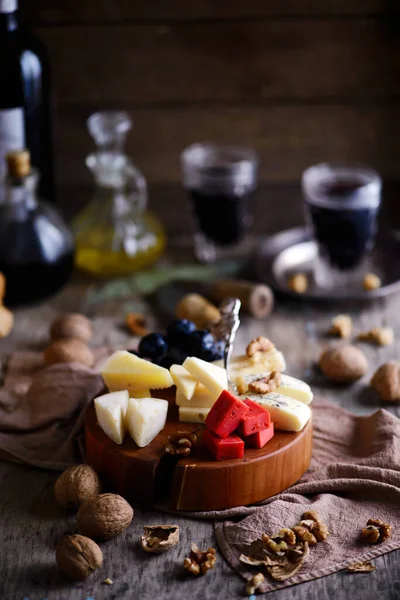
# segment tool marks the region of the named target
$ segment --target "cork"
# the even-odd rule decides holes
[[[18,151],[14,151],[7,154],[6,157],[7,168],[9,176],[14,177],[25,177],[31,172],[30,153],[28,150],[20,150]]]
[[[215,301],[220,302],[226,297],[236,297],[241,301],[243,309],[252,316],[259,319],[265,318],[272,312],[274,304],[274,296],[272,291],[267,285],[253,283],[248,281],[240,280],[226,280],[217,282],[212,286],[211,295]]]
[[[187,319],[195,323],[196,327],[200,329],[206,328],[210,325],[219,321],[221,317],[220,313],[217,307],[212,304],[204,297],[198,294],[188,294],[181,299],[181,300],[177,305],[175,310],[176,316],[180,319]]]

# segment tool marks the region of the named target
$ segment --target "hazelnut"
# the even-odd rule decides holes
[[[381,365],[371,379],[371,386],[378,394],[381,399],[385,401],[397,402],[400,401],[400,363],[392,361]]]
[[[63,315],[54,320],[50,329],[50,336],[52,340],[70,338],[76,338],[88,343],[91,339],[93,334],[91,321],[83,315],[78,313],[69,314]]]
[[[59,542],[56,548],[56,561],[60,570],[72,579],[78,581],[86,579],[92,573],[102,565],[103,561],[103,555],[101,550],[97,544],[89,538],[79,535],[67,535]]]
[[[53,342],[44,352],[44,360],[47,365],[70,362],[77,362],[89,367],[93,367],[95,360],[93,353],[87,345],[82,340],[75,338],[69,339],[60,339]]]
[[[134,512],[129,503],[120,496],[115,494],[106,493],[97,495],[90,498],[83,502],[80,507],[77,514],[78,530],[81,534],[86,535],[94,539],[103,540],[108,540],[118,535],[129,526],[133,518]]]
[[[361,350],[354,346],[349,345],[347,346],[337,347],[325,350],[322,354],[319,361],[319,366],[326,377],[334,382],[343,383],[347,383],[355,381],[364,375],[368,368],[368,363],[365,355]]]
[[[101,492],[101,483],[97,474],[91,466],[83,464],[74,466],[68,468],[60,475],[55,483],[54,490],[54,494],[57,501],[61,506],[68,508],[77,507],[85,500]]]

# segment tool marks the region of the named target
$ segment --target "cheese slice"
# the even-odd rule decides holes
[[[274,348],[269,352],[265,353],[259,361],[245,355],[236,356],[232,358],[229,364],[229,375],[231,380],[236,384],[238,377],[245,377],[249,375],[269,373],[273,371],[284,371],[286,368],[286,364],[284,356],[281,352]]]
[[[219,396],[219,395],[213,393],[208,390],[203,385],[199,383],[196,387],[195,393],[189,401],[177,388],[176,397],[176,404],[179,406],[188,407],[211,408]]]
[[[106,386],[111,391],[128,390],[133,397],[137,393],[141,394],[145,389],[158,389],[172,387],[173,381],[170,372],[166,369],[138,357],[130,352],[124,351],[117,351],[108,358],[102,366],[100,371]]]
[[[200,423],[204,423],[208,414],[210,410],[209,408],[191,407],[185,407],[181,406],[179,409],[179,422]]]
[[[162,430],[165,426],[168,408],[168,401],[155,398],[140,398],[142,399],[129,398],[128,407],[126,417],[126,421],[130,435],[134,441],[139,447],[143,447],[149,444]]]
[[[281,385],[274,390],[276,393],[290,397],[306,404],[310,404],[313,398],[313,394],[309,385],[303,381],[285,374],[281,374]],[[248,384],[264,376],[268,376],[268,372],[263,374],[253,375],[249,375],[244,378],[246,383]]]
[[[290,431],[297,432],[302,430],[309,420],[311,416],[311,409],[304,403],[289,397],[274,392],[266,395],[244,395],[241,399],[249,398],[264,407],[269,411],[276,430]]]
[[[176,386],[178,391],[188,400],[192,398],[195,392],[198,381],[181,365],[171,365],[170,371],[171,375]]]
[[[209,391],[219,396],[221,392],[228,387],[227,376],[225,369],[219,367],[195,357],[189,357],[183,362],[183,367],[188,370],[190,374],[206,387]]]
[[[117,444],[122,444],[127,430],[125,421],[129,398],[129,393],[126,391],[119,391],[100,396],[94,400],[94,404],[98,423],[108,437]]]

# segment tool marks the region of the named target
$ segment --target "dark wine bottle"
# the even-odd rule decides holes
[[[6,172],[5,157],[8,152],[28,148],[31,155],[32,163],[40,172],[39,196],[49,201],[55,201],[54,186],[50,94],[50,70],[45,49],[39,40],[19,25],[17,0],[0,0],[0,189],[0,201],[4,202],[4,180]]]

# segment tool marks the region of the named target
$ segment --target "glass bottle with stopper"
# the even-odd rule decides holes
[[[162,225],[156,217],[147,211],[147,184],[142,174],[132,163],[129,157],[124,153],[123,148],[126,136],[132,125],[130,117],[125,112],[106,111],[92,114],[87,123],[88,129],[97,146],[97,150],[86,158],[86,164],[93,174],[95,181],[94,199],[78,216],[73,223],[76,241],[76,263],[79,268],[93,275],[100,276],[114,276],[123,275],[142,268],[158,259],[165,247],[165,235]]]
[[[0,271],[6,276],[6,292],[5,303],[12,306],[36,301],[57,292],[66,282],[72,273],[74,262],[74,248],[72,234],[58,213],[54,208],[37,198],[36,191],[39,179],[39,172],[31,166],[29,153],[26,149],[9,153],[6,157],[7,170],[5,204],[1,208],[0,233]]]

